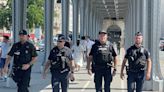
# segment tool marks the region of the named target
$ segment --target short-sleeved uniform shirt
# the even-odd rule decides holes
[[[70,50],[69,48],[65,46],[64,48],[60,49],[56,46],[57,47],[54,47],[50,52],[50,56],[49,54],[48,60],[53,61],[51,62],[56,61],[58,60],[56,60],[57,54],[59,54],[60,52],[64,52],[65,54],[66,60],[69,61],[73,60],[71,48]]]
[[[20,43],[22,42],[18,42],[14,44],[13,45],[11,49],[8,54],[10,56],[14,56],[14,65],[19,66],[23,65],[21,64],[26,64],[31,62],[32,58],[32,57],[36,57],[37,55],[36,49],[33,44],[27,41],[23,44]]]
[[[109,48],[112,48],[108,50],[112,53],[113,58],[114,57],[118,56],[117,55],[113,47],[112,42],[111,44],[108,40],[105,44],[101,44],[98,40],[92,47],[89,55],[92,56],[93,56],[93,62],[96,61],[96,57],[98,57],[96,53],[98,52],[99,48],[99,46],[112,46]]]

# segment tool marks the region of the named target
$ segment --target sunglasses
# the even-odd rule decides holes
[[[56,41],[59,42],[64,42],[62,41]]]

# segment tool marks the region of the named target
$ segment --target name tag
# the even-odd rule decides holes
[[[15,55],[20,55],[20,52],[14,52]]]
[[[108,49],[106,48],[99,48],[98,50],[104,51]]]

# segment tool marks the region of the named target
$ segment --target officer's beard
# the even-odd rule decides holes
[[[140,47],[143,45],[140,43],[135,43],[135,46],[139,48]]]

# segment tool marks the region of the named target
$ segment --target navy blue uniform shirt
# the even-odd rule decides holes
[[[30,63],[32,59],[32,57],[36,57],[37,55],[36,49],[33,44],[27,41],[23,44],[20,43],[22,42],[18,42],[14,44],[13,45],[11,49],[8,54],[10,56],[14,56],[14,64],[19,66],[20,65]]]

